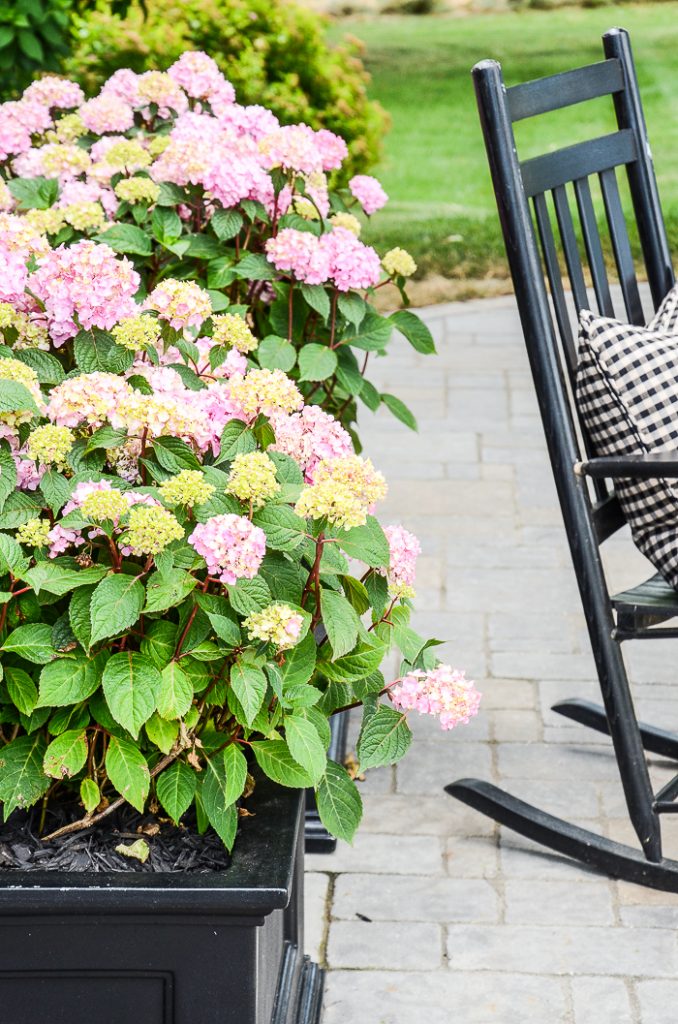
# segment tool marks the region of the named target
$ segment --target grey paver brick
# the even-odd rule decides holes
[[[400,795],[363,795],[363,817],[360,827],[362,831],[400,835],[470,836],[477,835],[490,836],[496,831],[494,823],[470,808],[450,799],[441,799],[439,794],[429,796],[419,795],[416,800],[405,799]]]
[[[676,1018],[676,1008],[678,1004],[678,980],[641,980],[636,983],[635,988],[640,1006],[641,1015],[640,1024],[675,1024]]]
[[[615,923],[614,893],[612,885],[597,877],[593,880],[567,881],[527,879],[510,879],[505,882],[504,895],[506,906],[506,921],[510,924],[559,926],[563,924],[601,926]]]
[[[441,792],[443,786],[462,776],[475,775],[487,778],[491,771],[491,754],[487,745],[479,743],[455,743],[446,744],[418,742],[410,748],[406,764],[401,762],[396,768],[397,792],[406,794]]]
[[[476,838],[472,835],[448,837],[445,846],[445,861],[448,874],[454,878],[495,878],[499,873],[499,851],[495,840],[484,837]],[[478,813],[474,812],[477,820],[481,817]]]
[[[392,921],[476,922],[480,921],[497,922],[499,918],[499,897],[494,887],[488,881],[453,878],[415,878],[411,876],[389,875],[380,877],[378,887],[374,886],[374,876],[361,874],[343,874],[337,879],[332,912],[337,919],[355,920],[358,913],[375,920]]]
[[[630,1001],[627,983],[616,978],[581,977],[572,979],[572,987],[575,1024],[634,1024],[633,1011]]]
[[[323,1024],[417,1024],[421,1021],[431,1024],[558,1024],[568,1020],[564,981],[560,979],[523,975],[517,978],[507,974],[489,972],[483,975],[480,983],[477,975],[460,972],[409,973],[405,972],[330,972],[327,984]]]
[[[330,926],[327,954],[327,961],[330,968],[351,968],[363,970],[377,969],[434,971],[441,966],[443,951],[442,933],[439,925],[430,923],[406,922],[377,922],[360,920],[356,923],[333,921]]]
[[[678,967],[678,945],[675,936],[660,929],[638,928],[573,927],[564,923],[558,926],[547,927],[499,925],[451,925],[448,930],[448,956],[451,969],[485,971],[500,964],[504,970],[518,973],[569,974],[591,974],[626,977],[637,972],[642,965],[651,965],[655,974],[661,977],[673,977]]]
[[[321,959],[322,947],[325,930],[325,918],[326,904],[330,880],[328,874],[309,872],[305,874],[304,903],[304,927],[305,951],[316,962]]]
[[[385,874],[439,875],[443,873],[442,848],[439,838],[427,836],[398,836],[377,834],[359,831],[352,846],[340,842],[334,854],[314,854],[306,857],[306,869],[333,873],[345,871]]]

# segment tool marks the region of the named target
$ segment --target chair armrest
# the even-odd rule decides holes
[[[576,463],[574,468],[576,475],[583,475],[595,478],[632,478],[641,479],[678,478],[678,450],[674,451],[662,451],[622,457],[600,457]]]

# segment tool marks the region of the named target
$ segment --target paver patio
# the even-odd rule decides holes
[[[371,377],[380,388],[403,397],[419,418],[419,434],[410,433],[386,413],[361,417],[366,451],[391,484],[381,520],[402,523],[421,538],[415,628],[448,640],[439,656],[470,673],[484,694],[482,713],[470,726],[443,734],[434,720],[411,718],[416,740],[401,766],[371,771],[362,786],[366,814],[353,848],[341,843],[336,855],[307,857],[307,948],[328,969],[323,1024],[450,1024],[675,1024],[678,1001],[678,897],[608,880],[513,835],[443,794],[442,785],[469,774],[489,779],[555,813],[631,843],[612,750],[603,738],[565,721],[549,709],[554,700],[570,696],[597,697],[595,675],[513,298],[436,306],[424,312],[438,346],[438,357],[421,357],[398,338],[385,362],[374,360]],[[676,649],[658,641],[626,647],[641,718],[669,725],[678,718],[674,682]],[[609,542],[605,555],[613,588],[636,584],[648,565],[625,538]],[[665,827],[669,854],[678,855],[678,821]],[[651,770],[658,780],[670,777],[671,768],[657,758]]]

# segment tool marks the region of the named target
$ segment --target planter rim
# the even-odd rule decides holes
[[[258,778],[255,796],[256,815],[241,820],[229,867],[223,872],[190,873],[78,872],[0,871],[0,915],[52,912],[71,914],[100,912],[130,914],[152,913],[183,914],[222,913],[226,914],[263,915],[288,906],[292,886],[296,846],[300,839],[304,792],[280,787],[266,779]]]

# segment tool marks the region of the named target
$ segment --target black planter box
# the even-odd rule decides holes
[[[229,869],[223,873],[177,874],[0,872],[0,1021],[4,1024],[302,1024],[319,1024],[323,974],[303,953],[303,793],[278,789],[262,780],[257,787],[256,816],[243,819]]]

